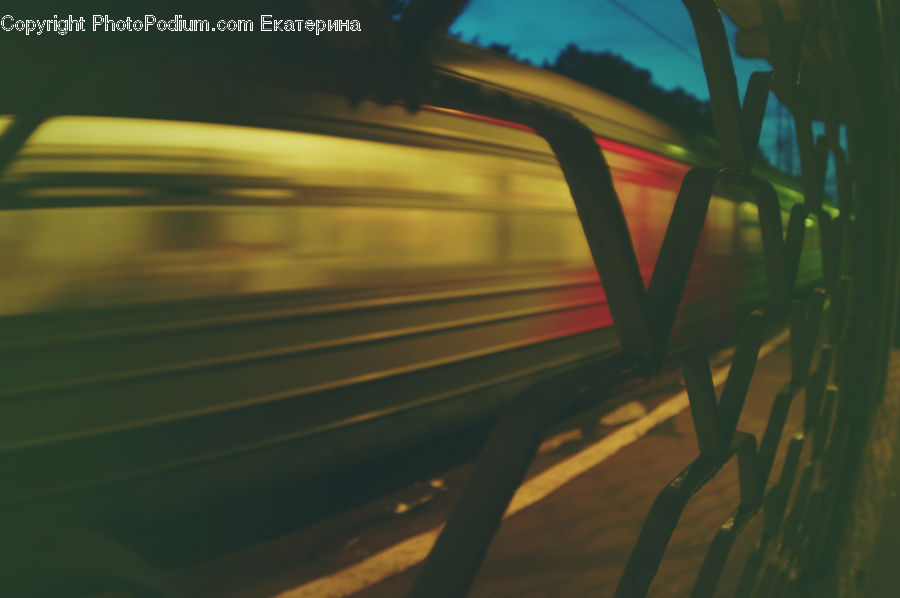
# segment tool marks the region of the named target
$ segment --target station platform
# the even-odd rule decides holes
[[[699,453],[679,369],[673,368],[616,400],[555,427],[547,437],[490,548],[469,595],[475,597],[611,596],[652,503],[662,488]],[[394,597],[406,595],[464,484],[472,465],[462,465],[355,509],[262,544],[176,572],[178,581],[192,594],[225,598]],[[737,461],[733,460],[690,501],[673,536],[649,596],[688,596],[713,534],[739,503]],[[781,334],[764,345],[738,428],[762,436],[775,395],[790,377],[790,348],[787,334]],[[743,563],[759,537],[762,521],[759,517],[741,534],[720,582],[716,595],[732,595]],[[719,391],[729,369],[731,351],[712,356],[712,369]],[[785,428],[785,437],[800,429],[803,416],[802,392],[792,405]],[[787,447],[783,438],[770,479],[776,479]]]

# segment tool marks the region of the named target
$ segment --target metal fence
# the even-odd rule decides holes
[[[694,168],[684,178],[649,287],[644,290],[631,242],[602,151],[593,142],[590,131],[566,115],[437,78],[438,92],[429,102],[513,120],[534,128],[554,149],[566,177],[606,292],[624,353],[602,365],[541,383],[525,392],[507,407],[486,443],[468,483],[409,595],[414,597],[461,596],[467,592],[506,509],[549,425],[567,408],[580,382],[652,372],[666,359],[680,358],[700,453],[657,496],[615,592],[617,597],[645,597],[687,502],[733,457],[738,461],[741,501],[713,538],[693,587],[692,596],[712,596],[736,538],[754,517],[763,517],[763,536],[743,567],[737,591],[738,596],[786,596],[808,586],[834,556],[854,484],[855,473],[868,430],[867,414],[881,394],[893,314],[897,304],[897,232],[896,181],[887,165],[896,156],[896,115],[889,114],[889,98],[897,96],[896,64],[889,61],[891,8],[858,7],[848,2],[799,1],[800,34],[786,24],[777,0],[747,1],[742,8],[759,10],[774,72],[755,72],[741,103],[720,10],[713,0],[683,0],[693,21],[708,81],[721,156],[720,168]],[[708,359],[701,349],[677,356],[665,352],[713,189],[719,180],[752,192],[759,210],[768,285],[768,304],[748,316],[738,339],[732,367],[720,397],[716,396]],[[782,228],[778,199],[772,185],[750,171],[771,89],[794,115],[801,160],[804,202],[793,207],[786,233]],[[766,330],[787,319],[791,335],[791,374],[776,398],[762,439],[736,429]],[[817,218],[822,238],[822,285],[807,297],[796,297],[794,287],[807,217]],[[802,393],[805,413],[801,428],[792,432],[779,479],[769,480],[789,409]],[[836,162],[840,215],[834,219],[822,208],[825,171],[829,154]],[[840,143],[840,124],[847,126],[851,159],[849,163]],[[814,140],[812,116],[825,120],[825,135]]]

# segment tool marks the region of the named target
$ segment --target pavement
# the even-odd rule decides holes
[[[661,489],[698,454],[692,421],[677,369],[646,386],[639,387],[617,401],[559,425],[548,435],[487,554],[469,595],[476,598],[611,596],[652,503]],[[422,561],[463,486],[471,466],[466,464],[335,517],[276,539],[178,572],[178,579],[192,594],[221,598],[402,597],[412,585]],[[736,459],[731,462],[690,501],[671,540],[649,595],[663,597],[688,595],[713,534],[739,503]],[[761,437],[775,395],[790,376],[789,344],[768,344],[769,354],[759,361],[738,428]],[[742,532],[716,593],[730,596],[745,557],[760,535],[758,520]],[[785,427],[786,438],[802,425],[802,395],[794,402]],[[717,382],[724,382],[730,356],[727,352],[712,359]],[[776,479],[786,446],[783,440],[771,479]]]

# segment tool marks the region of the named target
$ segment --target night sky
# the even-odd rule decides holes
[[[512,53],[537,65],[554,61],[560,50],[570,43],[576,43],[582,50],[612,51],[638,67],[649,70],[655,83],[667,89],[681,87],[702,100],[710,98],[691,21],[686,8],[680,0],[617,0],[470,0],[469,5],[452,26],[450,31],[466,41],[476,39],[481,46],[495,42],[510,46]],[[733,46],[736,27],[726,18],[726,30],[730,39],[741,98],[752,71],[772,69],[767,61],[745,59],[736,56]],[[761,143],[764,153],[771,159],[775,157],[776,109],[774,98],[770,97]],[[794,161],[794,171],[798,172],[799,160]]]
[[[703,100],[709,97],[692,25],[687,10],[679,0],[644,0],[640,2],[599,0],[514,0],[472,0],[450,30],[469,42],[476,35],[482,45],[494,42],[510,45],[512,52],[539,65],[546,61],[553,61],[561,49],[572,42],[584,49],[599,51],[610,50],[634,64],[651,72],[655,82],[666,89],[681,87]],[[734,56],[741,94],[750,75],[755,70],[771,69],[766,61],[745,59]],[[659,34],[617,5],[623,5],[657,29]],[[728,35],[732,43],[736,28],[727,20]]]

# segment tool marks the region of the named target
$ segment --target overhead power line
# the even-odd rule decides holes
[[[612,4],[649,29],[661,38],[666,41],[682,53],[701,66],[703,62],[692,52],[675,40],[646,20],[621,3],[617,0],[607,0]]]

